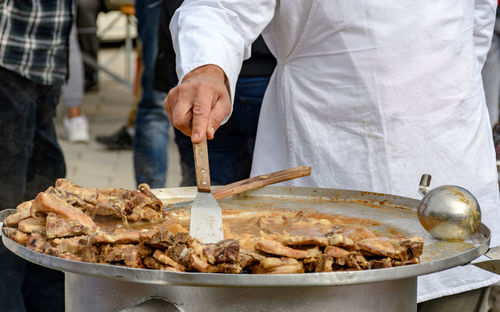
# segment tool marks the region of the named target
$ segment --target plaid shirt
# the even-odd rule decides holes
[[[0,66],[12,71],[35,82],[47,85],[64,82],[67,76],[68,60],[68,39],[76,6],[73,0],[0,0]]]

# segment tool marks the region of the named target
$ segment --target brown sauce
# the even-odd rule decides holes
[[[280,234],[298,235],[307,236],[323,236],[328,233],[342,228],[341,232],[347,234],[357,228],[362,227],[367,227],[378,236],[390,238],[402,234],[396,229],[392,228],[384,229],[383,234],[374,227],[380,226],[380,222],[374,220],[342,216],[340,215],[330,215],[314,212],[305,212],[289,211],[281,209],[245,210],[227,209],[223,211],[224,218],[223,221],[226,238],[240,238],[245,235],[258,236],[262,233],[267,234],[275,233]],[[131,223],[130,221],[127,228],[119,218],[97,216],[94,221],[106,232],[121,232],[131,229],[140,231],[150,229],[157,226],[164,226],[169,227],[175,224],[179,224],[188,231],[189,229],[189,214],[188,209],[165,213],[162,221],[151,222],[143,221]]]

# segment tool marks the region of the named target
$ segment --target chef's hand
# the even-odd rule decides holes
[[[171,123],[178,129],[185,134],[191,137],[192,143],[200,143],[205,136],[209,139],[213,139],[215,131],[219,128],[224,119],[231,111],[231,106],[229,90],[227,79],[222,69],[215,65],[205,65],[190,72],[185,76],[180,84],[174,88],[170,90],[164,104],[166,111]]]

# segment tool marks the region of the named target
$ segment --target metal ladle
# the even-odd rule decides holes
[[[449,241],[462,241],[468,238],[479,229],[481,221],[481,212],[479,204],[474,196],[467,190],[461,187],[453,185],[445,185],[429,190],[431,178],[430,174],[423,174],[420,181],[419,192],[424,196],[418,207],[418,217],[422,226],[432,235],[437,238]]]

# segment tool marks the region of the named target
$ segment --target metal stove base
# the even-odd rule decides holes
[[[345,286],[305,287],[279,287],[243,288],[175,286],[134,283],[70,273],[65,273],[66,278],[65,288],[66,310],[75,312],[86,311],[102,312],[126,310],[124,311],[136,311],[132,307],[154,298],[155,302],[149,306],[163,306],[156,301],[161,298],[169,308],[165,311],[183,311],[187,312],[206,311],[230,312],[259,311],[307,312],[324,311],[385,311],[416,312],[417,277],[383,282]]]

